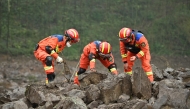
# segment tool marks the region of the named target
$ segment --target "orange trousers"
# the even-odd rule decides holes
[[[82,68],[87,69],[90,64],[90,62],[89,57],[84,55],[85,54],[81,54],[80,63],[80,68]],[[96,58],[107,68],[115,61],[111,62],[107,60],[104,60],[101,58]],[[113,57],[113,56],[112,55],[112,57]]]
[[[45,52],[45,51],[40,49],[39,47],[35,52],[34,50],[34,55],[36,58],[37,59],[42,62],[42,64],[44,68],[46,74],[49,74],[54,72],[54,60],[53,58],[52,65],[53,66],[48,66],[45,64],[45,60],[47,56],[49,56],[51,55]]]
[[[139,58],[141,60],[141,64],[144,71],[145,72],[152,72],[152,69],[150,63],[151,57],[149,52],[147,52],[143,57]],[[137,55],[128,51],[127,56],[127,61],[128,65],[127,69],[124,69],[125,72],[132,72],[132,68],[134,64],[134,61],[130,61],[130,57]]]

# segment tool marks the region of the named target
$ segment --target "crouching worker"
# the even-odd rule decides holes
[[[73,44],[79,42],[79,35],[77,31],[78,30],[73,29],[69,29],[65,31],[65,35],[60,35],[58,34],[49,36],[41,40],[36,46],[34,53],[35,58],[42,62],[48,80],[47,81],[48,83],[54,81],[55,77],[54,68],[54,62],[56,61],[58,63],[63,63],[63,59],[57,54],[60,53],[65,47],[65,46],[69,47]]]
[[[104,41],[94,41],[90,43],[84,47],[83,52],[81,55],[80,62],[79,70],[76,73],[74,79],[74,84],[78,84],[78,85],[80,84],[78,79],[78,75],[79,75],[85,72],[89,65],[90,67],[91,72],[96,72],[95,66],[95,62],[97,58],[106,68],[108,68],[109,71],[116,75],[118,74],[117,67],[116,69],[116,64],[114,62],[114,58],[111,52],[111,46],[108,42]]]

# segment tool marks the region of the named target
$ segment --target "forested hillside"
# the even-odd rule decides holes
[[[0,0],[0,48],[1,46],[0,54],[19,55],[33,55],[32,53],[35,45],[39,40],[52,34],[63,34],[65,29],[72,28],[76,28],[80,35],[80,43],[74,45],[70,48],[63,51],[63,53],[67,59],[78,59],[84,46],[91,41],[96,40],[106,40],[110,42],[112,46],[114,55],[119,55],[119,47],[118,34],[119,30],[123,27],[129,27],[141,30],[149,40],[151,51],[152,54],[159,55],[166,55],[170,56],[181,55],[190,55],[189,45],[190,45],[190,0],[118,0]]]

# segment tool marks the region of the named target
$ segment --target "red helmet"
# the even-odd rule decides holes
[[[65,31],[65,36],[69,38],[69,40],[73,43],[79,42],[80,40],[78,31],[75,29],[69,29]]]
[[[129,28],[123,27],[125,28],[122,28],[119,32],[119,36],[120,40],[125,40],[123,39],[131,38],[131,36],[132,30]]]
[[[107,42],[101,42],[99,46],[99,51],[104,54],[110,54],[111,52],[111,45]]]

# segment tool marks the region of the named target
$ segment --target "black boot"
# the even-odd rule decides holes
[[[49,88],[54,88],[55,86],[54,80],[55,78],[55,74],[53,73],[49,74],[47,74],[48,82],[49,83],[45,85]]]
[[[54,71],[53,73],[47,74],[48,82],[50,82],[54,81],[55,77]]]

